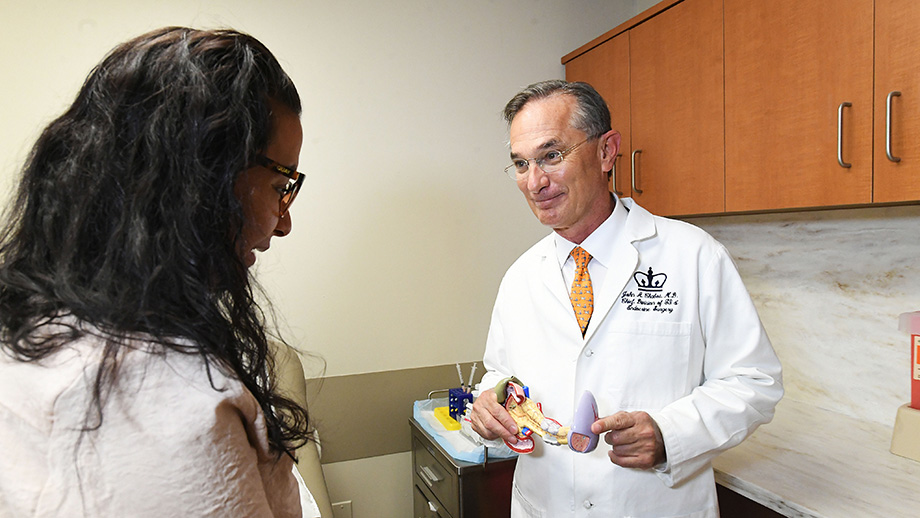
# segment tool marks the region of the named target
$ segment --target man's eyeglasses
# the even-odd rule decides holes
[[[589,137],[584,140],[569,147],[562,151],[556,150],[549,150],[543,157],[527,159],[523,158],[517,158],[513,159],[513,163],[504,169],[505,173],[513,180],[519,180],[525,177],[530,169],[531,160],[538,167],[547,174],[552,173],[560,169],[566,156],[573,152],[578,147],[594,137]]]
[[[254,162],[258,165],[264,167],[289,179],[288,183],[281,192],[280,201],[280,210],[279,215],[284,215],[292,204],[303,183],[305,178],[305,174],[294,170],[280,164],[271,159],[260,154],[254,155]]]

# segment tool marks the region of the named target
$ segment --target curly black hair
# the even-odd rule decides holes
[[[240,380],[257,399],[266,417],[271,445],[279,454],[292,452],[310,438],[307,410],[279,393],[273,381],[273,362],[269,340],[282,340],[276,332],[268,333],[265,315],[253,298],[256,286],[237,251],[244,215],[233,189],[236,178],[267,145],[272,134],[271,103],[302,113],[298,91],[271,52],[252,36],[231,30],[201,30],[171,26],[146,33],[115,48],[89,75],[71,107],[43,130],[24,165],[18,194],[0,239],[0,346],[19,361],[35,361],[47,357],[87,331],[85,325],[50,334],[48,324],[67,316],[90,324],[105,337],[105,349],[94,387],[95,425],[101,426],[105,397],[117,384],[118,357],[141,335],[162,348],[202,356],[209,373],[214,367]]]

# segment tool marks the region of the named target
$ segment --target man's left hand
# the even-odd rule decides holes
[[[634,412],[622,411],[600,419],[593,423],[591,428],[593,433],[600,434],[607,432],[604,438],[605,442],[611,445],[611,450],[608,455],[613,463],[627,468],[650,469],[664,462],[666,458],[664,443],[659,427],[648,413],[640,411]]]

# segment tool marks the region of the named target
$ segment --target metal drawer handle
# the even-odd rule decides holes
[[[642,149],[637,149],[632,152],[631,157],[631,168],[632,166],[631,175],[631,182],[632,192],[641,194],[643,191],[637,188],[636,181],[636,166],[635,159],[637,154],[642,152]]]
[[[838,108],[838,118],[837,153],[837,159],[840,166],[846,168],[850,168],[852,164],[843,162],[842,149],[843,116],[843,108],[852,106],[852,103],[848,102],[842,102]]]
[[[429,488],[438,482],[442,481],[444,479],[427,466],[421,466],[418,471],[419,475]]]
[[[892,127],[891,121],[892,107],[892,97],[901,95],[901,91],[893,91],[888,94],[886,102],[886,153],[889,160],[893,162],[899,162],[901,159],[892,155],[891,131]]]
[[[612,170],[612,177],[613,189],[614,193],[621,196],[623,193],[617,190],[616,171],[616,166],[617,160],[623,155],[619,153],[615,157]]]

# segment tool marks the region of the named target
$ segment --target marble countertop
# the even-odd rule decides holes
[[[746,497],[789,517],[849,518],[862,516],[891,518],[920,516],[920,463],[889,453],[892,428],[872,422],[867,422],[806,404],[785,399],[778,405],[773,422],[761,427],[742,444],[720,455],[713,463],[718,483]],[[894,410],[891,416],[892,426],[895,418]]]

